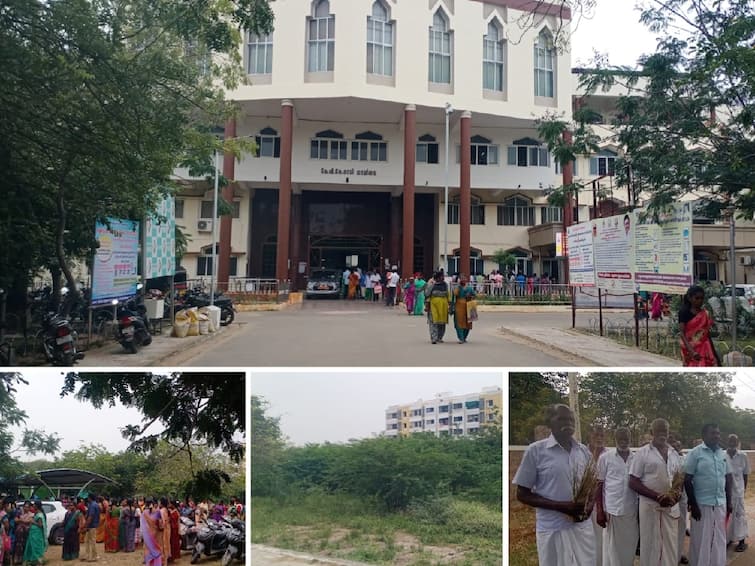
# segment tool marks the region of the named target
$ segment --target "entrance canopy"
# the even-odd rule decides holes
[[[22,475],[15,478],[0,478],[0,490],[17,492],[21,490],[31,489],[32,495],[38,489],[42,487],[48,488],[58,498],[62,492],[74,492],[79,493],[93,486],[118,485],[115,481],[105,476],[92,472],[69,468],[58,468],[54,469],[42,470]]]

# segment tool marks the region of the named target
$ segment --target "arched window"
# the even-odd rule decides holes
[[[532,201],[522,196],[514,196],[505,200],[503,204],[498,205],[497,224],[500,226],[535,226],[535,208],[532,204]]]
[[[320,72],[333,71],[335,50],[335,16],[330,14],[330,8],[328,0],[320,0],[316,4],[314,10],[314,17],[309,19],[308,34],[308,72]]]
[[[449,27],[449,23],[442,9],[438,8],[433,17],[433,25],[430,29],[429,36],[429,81],[433,83],[439,83],[450,84],[451,80],[451,41]]]
[[[488,25],[487,34],[483,39],[483,88],[488,90],[503,91],[503,74],[504,64],[502,31],[499,27],[497,21],[493,20]]]
[[[388,76],[393,76],[393,25],[389,20],[388,10],[381,0],[375,0],[372,7],[372,15],[367,18],[367,73]]]
[[[551,35],[545,28],[539,35],[534,47],[534,74],[535,96],[540,97],[546,97],[550,98],[554,97],[554,68],[555,52]]]

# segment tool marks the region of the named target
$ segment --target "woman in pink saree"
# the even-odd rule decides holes
[[[404,285],[404,300],[406,309],[408,314],[411,315],[414,313],[416,298],[416,292],[415,281],[414,277],[410,277],[408,281]]]
[[[685,367],[712,367],[721,366],[710,337],[710,329],[714,322],[703,305],[705,296],[704,289],[699,286],[691,286],[684,297],[679,313],[679,322],[682,360]]]
[[[142,534],[144,545],[144,553],[145,557],[144,562],[145,566],[162,566],[163,561],[162,548],[161,544],[162,540],[162,530],[160,529],[161,517],[160,511],[158,507],[149,502],[141,514],[141,518],[140,529]]]

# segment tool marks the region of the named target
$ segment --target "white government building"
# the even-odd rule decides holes
[[[226,137],[251,136],[258,141],[258,154],[224,162],[224,175],[236,181],[225,194],[234,204],[233,218],[221,219],[219,276],[291,279],[293,289],[302,289],[311,270],[323,268],[343,269],[348,257],[357,256],[361,269],[398,267],[403,277],[415,272],[430,274],[448,254],[450,272],[487,273],[500,267],[491,258],[498,249],[517,256],[517,270],[563,280],[563,258],[556,257],[556,234],[563,230],[562,209],[547,205],[548,191],[562,184],[562,174],[538,136],[535,120],[550,111],[570,115],[577,93],[578,70],[572,70],[569,53],[557,53],[552,38],[560,20],[553,5],[525,0],[291,0],[272,2],[276,30],[264,37],[247,36],[243,50],[248,83],[227,95],[241,106],[241,117],[226,124]],[[618,214],[627,203],[627,189],[613,186],[611,176],[618,147],[612,145],[610,127],[597,125],[606,142],[598,155],[580,157],[575,166],[575,179],[588,184],[575,212],[581,221],[595,215]],[[177,221],[192,238],[183,264],[191,278],[210,274],[212,249],[212,187],[188,178],[176,205]],[[696,225],[694,235],[696,276],[714,280],[725,279],[728,224]],[[618,91],[589,96],[586,102],[609,122]],[[594,209],[590,181],[604,175],[602,186],[614,192]],[[738,230],[738,247],[755,246],[755,232],[750,227]],[[743,251],[738,279],[750,278],[750,256]],[[446,184],[448,188],[448,223],[444,217]],[[449,145],[445,141],[448,116]],[[571,14],[563,10],[566,25]]]

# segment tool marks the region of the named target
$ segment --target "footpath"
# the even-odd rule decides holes
[[[335,566],[368,566],[363,563],[315,556],[303,553],[280,549],[257,544],[251,544],[251,563],[257,566],[297,566],[309,564]]]

